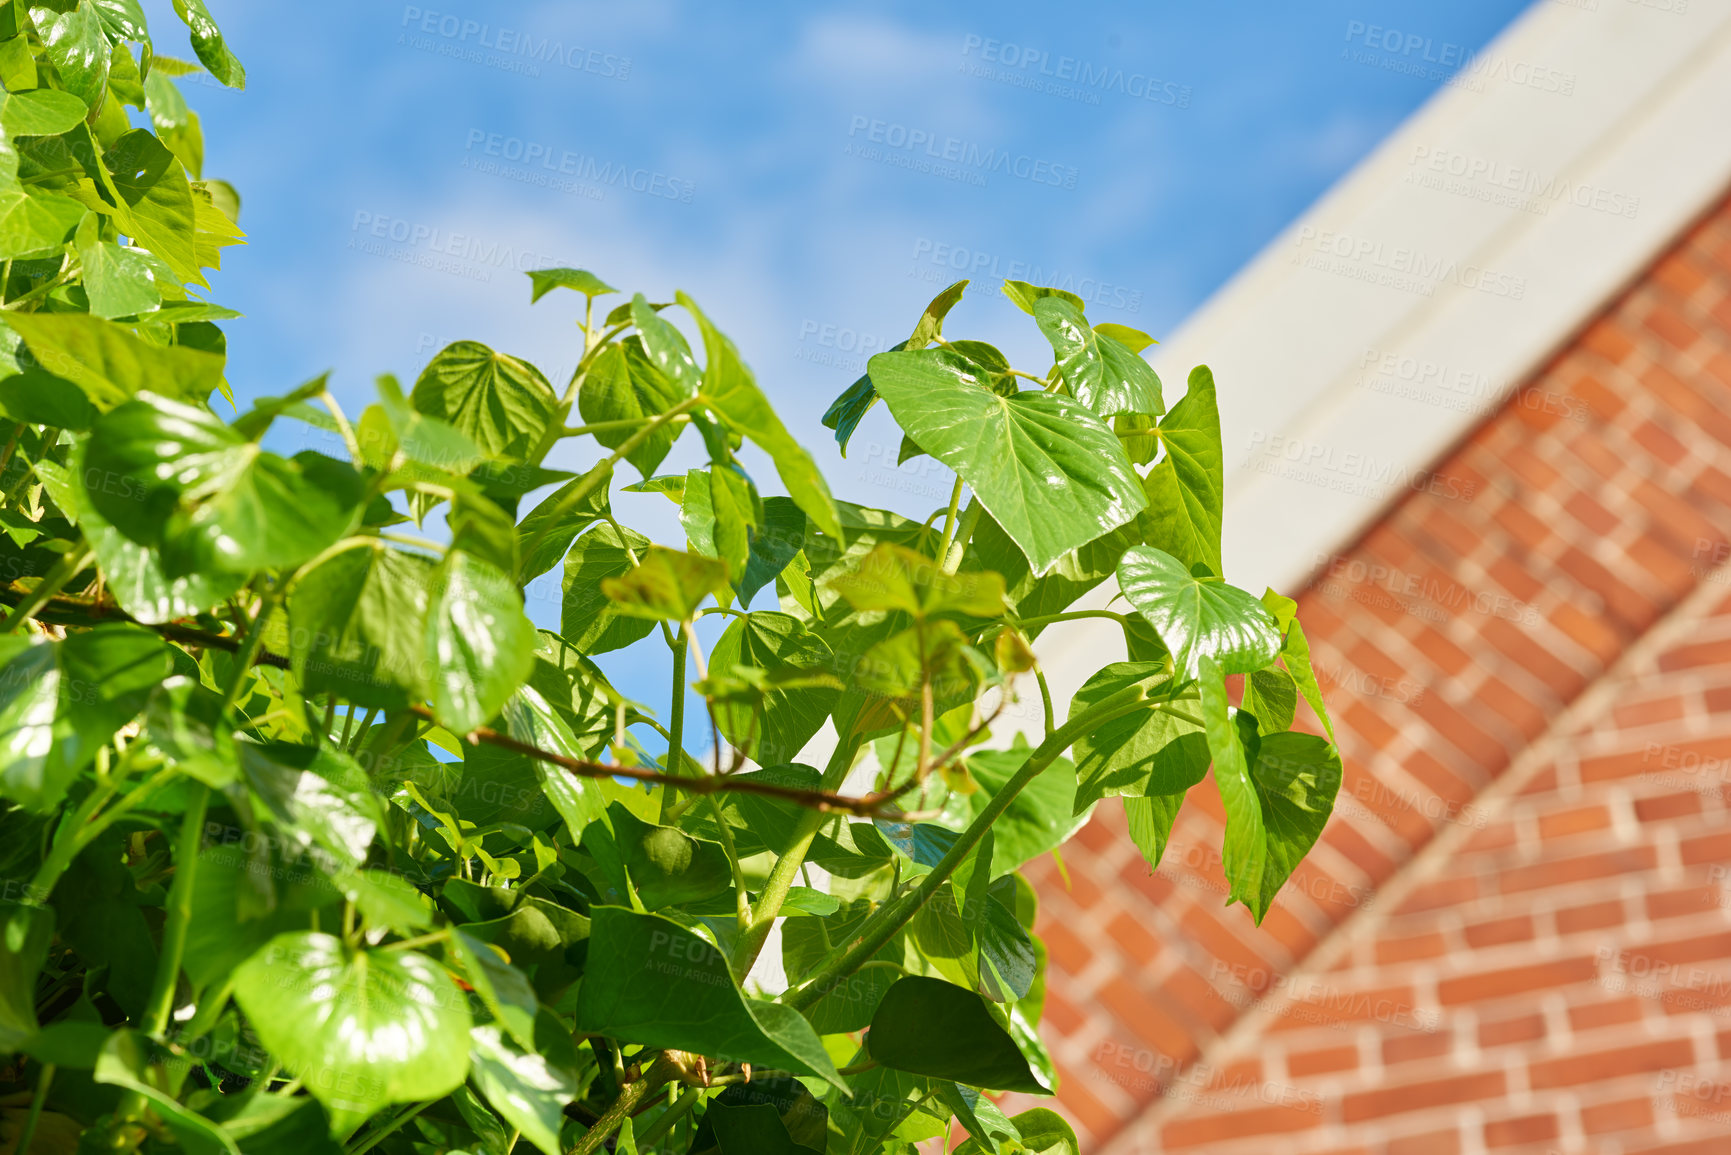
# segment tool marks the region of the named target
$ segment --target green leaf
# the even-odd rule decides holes
[[[9,1055],[37,1031],[38,1023],[35,1007],[36,982],[54,935],[54,911],[44,906],[11,905],[0,909],[0,983],[0,1055]]]
[[[224,362],[220,356],[182,346],[157,347],[146,343],[121,326],[94,316],[65,313],[8,313],[4,322],[22,336],[37,361],[48,371],[77,385],[99,409],[110,410],[145,391],[185,401],[201,401],[220,385]]]
[[[70,92],[51,89],[34,89],[29,91],[8,93],[0,104],[0,128],[8,138],[18,136],[56,136],[71,130],[83,121],[89,109],[79,97]]]
[[[1240,708],[1258,719],[1260,730],[1264,735],[1289,730],[1294,719],[1298,694],[1293,677],[1278,666],[1270,666],[1246,676]]]
[[[445,347],[424,367],[411,393],[413,408],[457,428],[492,455],[528,459],[541,443],[548,425],[559,418],[559,401],[541,372],[529,363],[495,351],[477,341],[459,341]]]
[[[680,521],[693,552],[725,561],[730,575],[743,575],[750,555],[751,530],[762,519],[762,503],[749,477],[735,465],[722,463],[688,472],[681,505]]]
[[[138,0],[91,0],[111,40],[130,40],[142,43],[149,43],[149,36],[146,18]]]
[[[388,469],[392,455],[399,450],[410,461],[453,473],[467,473],[485,460],[488,454],[473,438],[444,420],[418,412],[404,397],[395,376],[387,374],[378,377],[376,384],[380,397],[379,409],[389,426],[389,432],[373,427],[374,436],[369,437],[368,418],[365,414],[359,436],[364,456],[377,468]]]
[[[906,611],[918,621],[940,613],[989,618],[1001,617],[1005,611],[1003,578],[993,572],[945,573],[937,561],[893,543],[880,543],[860,563],[858,569],[829,581],[829,588],[838,592],[858,611]]]
[[[1005,398],[992,390],[975,364],[946,349],[879,354],[870,359],[871,377],[904,430],[972,487],[979,501],[1027,556],[1035,571],[1043,573],[1063,555],[1129,521],[1145,506],[1141,483],[1110,429],[1078,401],[1036,391]]]
[[[814,459],[783,426],[731,342],[713,326],[691,298],[682,292],[676,297],[698,324],[704,340],[706,359],[702,380],[702,397],[711,410],[735,431],[754,442],[770,456],[790,496],[821,530],[840,537],[839,513]]]
[[[558,634],[539,630],[535,661],[527,682],[564,723],[581,753],[572,756],[583,757],[605,743],[612,735],[616,707],[623,700],[597,666]]]
[[[1049,1094],[1053,1091],[1024,1057],[1008,1031],[994,1019],[983,999],[972,991],[938,979],[910,975],[897,982],[884,997],[873,1018],[867,1043],[872,1058],[882,1065],[904,1071],[1000,1091]]]
[[[603,578],[600,583],[602,591],[613,603],[618,612],[632,617],[678,621],[690,620],[705,598],[727,587],[727,567],[718,560],[652,545],[641,556],[640,564],[620,576]]]
[[[1320,737],[1288,732],[1257,737],[1248,715],[1230,716],[1222,672],[1213,662],[1205,659],[1200,683],[1201,701],[1216,778],[1228,816],[1223,857],[1232,900],[1245,902],[1259,925],[1285,880],[1317,839],[1331,811],[1342,773],[1339,758],[1331,745]]]
[[[1081,1155],[1081,1147],[1073,1130],[1066,1120],[1055,1112],[1045,1108],[1035,1108],[1016,1115],[1007,1121],[1016,1128],[1020,1151],[1030,1155]],[[956,1149],[955,1155],[981,1155],[991,1149],[971,1137],[967,1142]]]
[[[1091,329],[1082,311],[1060,297],[1048,296],[1036,300],[1033,311],[1040,328],[1054,348],[1056,363],[1073,395],[1101,417],[1130,413],[1158,415],[1165,411],[1159,378],[1145,360],[1109,333]]]
[[[152,1079],[150,1055],[158,1046],[146,1036],[136,1031],[125,1030],[112,1033],[105,1042],[95,1063],[92,1077],[94,1082],[124,1088],[147,1100],[183,1149],[241,1155],[233,1140],[218,1126],[181,1103]],[[157,1060],[169,1058],[167,1054],[158,1054]]]
[[[833,402],[822,418],[822,425],[834,431],[841,454],[845,459],[848,443],[865,415],[880,398],[868,374],[860,377]]]
[[[928,305],[904,347],[917,350],[923,349],[941,336],[943,319],[961,299],[969,281],[964,279],[945,287]]]
[[[58,641],[9,636],[0,650],[0,793],[35,812],[52,808],[62,799],[76,774],[117,731],[141,711],[152,689],[171,673],[169,649],[154,633],[131,625],[109,624],[78,632]]]
[[[519,523],[517,532],[518,550],[522,555],[518,570],[518,583],[526,584],[549,570],[563,558],[577,535],[611,514],[610,493],[612,467],[602,462],[583,475],[568,482],[541,502]],[[533,554],[525,552],[532,542],[537,542]],[[572,504],[571,497],[580,491],[584,494]]]
[[[92,314],[104,318],[126,317],[147,313],[160,307],[162,300],[154,266],[148,253],[106,241],[94,241],[80,247],[84,282]]]
[[[0,259],[21,259],[56,255],[70,238],[86,211],[77,201],[51,193],[26,190],[0,176]],[[9,314],[8,321],[16,318]]]
[[[243,963],[279,935],[306,929],[310,912],[333,904],[341,898],[325,876],[305,857],[294,859],[265,844],[273,840],[255,834],[250,838],[207,846],[200,855],[193,889],[183,968],[196,990],[215,991]],[[270,910],[257,912],[245,907],[261,880],[273,904]]]
[[[500,715],[503,731],[518,741],[577,761],[591,757],[593,749],[574,733],[567,720],[571,713],[569,706],[563,711],[534,687],[535,673],[531,673],[531,683],[520,688],[506,704]],[[606,804],[598,783],[591,779],[576,777],[557,766],[538,759],[530,759],[532,770],[545,796],[575,836],[604,813]],[[602,735],[611,734],[612,711],[604,709],[595,721],[605,724],[599,728]],[[585,691],[568,683],[563,697],[569,702]],[[553,667],[539,655],[532,670],[542,672]],[[543,646],[550,635],[542,634]],[[578,662],[587,661],[573,654]]]
[[[434,565],[425,559],[374,540],[335,552],[301,575],[290,591],[288,602],[290,654],[304,694],[311,697],[328,692],[362,707],[403,707],[428,682],[423,664],[430,592],[434,585]]]
[[[1005,280],[1001,291],[1021,310],[1031,316],[1036,316],[1036,303],[1042,299],[1055,298],[1071,304],[1079,313],[1085,310],[1085,301],[1074,293],[1051,287],[1034,285],[1027,282],[1015,280]]]
[[[633,335],[598,352],[585,375],[578,396],[578,409],[585,423],[636,421],[645,425],[686,398],[686,394],[657,367],[639,337]],[[681,433],[680,426],[668,423],[652,433],[625,457],[646,479],[653,474]],[[638,433],[636,428],[597,431],[594,438],[608,449],[617,449]]]
[[[331,1113],[333,1135],[345,1134],[377,1110],[392,1103],[438,1099],[459,1087],[468,1074],[471,1022],[466,999],[442,967],[416,952],[352,950],[332,935],[304,932],[279,936],[235,972],[235,996],[261,1042]]]
[[[566,557],[560,634],[571,646],[584,653],[594,655],[628,646],[655,630],[652,620],[625,614],[600,588],[603,581],[621,577],[634,569],[633,554],[640,557],[650,548],[650,540],[628,529],[619,532],[612,524],[601,523],[579,537]]]
[[[761,696],[761,717],[752,703],[720,703],[716,709],[716,721],[726,739],[761,765],[768,766],[791,761],[823,726],[840,692],[833,684],[784,689],[770,688]],[[710,677],[725,678],[741,666],[773,674],[779,672],[828,673],[834,670],[835,658],[829,646],[790,615],[763,610],[732,620],[710,653]]]
[[[99,107],[105,95],[111,53],[101,18],[95,5],[88,0],[77,0],[71,4],[38,4],[31,6],[29,13],[44,46],[43,57],[52,63],[66,89],[92,111]]]
[[[220,30],[211,16],[203,0],[174,0],[175,11],[188,26],[193,46],[199,59],[216,79],[228,87],[238,89],[245,89],[245,70],[228,48]]]
[[[577,1083],[571,1074],[551,1064],[538,1053],[521,1051],[504,1039],[498,1027],[490,1025],[471,1028],[470,1066],[472,1077],[486,1099],[523,1137],[547,1155],[563,1155],[559,1139],[564,1107],[577,1096]]]
[[[259,807],[278,828],[287,843],[303,850],[318,849],[339,864],[355,869],[363,863],[381,820],[380,805],[365,771],[346,754],[331,746],[317,747],[280,742],[236,743],[244,776]]]
[[[440,722],[455,733],[465,733],[488,723],[528,676],[537,642],[536,630],[524,613],[521,595],[509,576],[493,565],[462,550],[451,549],[434,573],[423,655],[430,685],[428,696]]]
[[[639,293],[634,296],[628,311],[629,318],[636,327],[643,347],[651,363],[666,381],[673,383],[682,399],[695,396],[701,386],[701,376],[685,337],[669,322]]]
[[[612,837],[632,883],[644,905],[652,910],[698,902],[722,894],[731,886],[731,867],[721,844],[695,838],[678,829],[644,822],[616,801],[607,808]],[[592,824],[585,833],[586,840],[590,835],[605,837],[604,827]]]
[[[824,1155],[829,1119],[827,1110],[800,1081],[784,1075],[755,1075],[749,1084],[729,1086],[710,1102],[691,1142],[689,1155]]]
[[[763,499],[763,519],[749,528],[749,554],[743,577],[733,583],[742,605],[748,605],[757,592],[780,576],[801,550],[806,536],[807,517],[790,498],[774,496]]]
[[[355,905],[369,927],[390,929],[402,933],[428,929],[433,924],[433,907],[424,894],[399,875],[376,869],[364,869],[342,879],[340,884],[344,897]]]
[[[127,614],[145,624],[159,624],[193,616],[208,610],[238,590],[246,580],[245,575],[212,571],[191,573],[171,578],[165,573],[157,552],[126,537],[96,511],[84,487],[75,480],[83,475],[85,443],[76,444],[67,467],[49,461],[37,462],[36,471],[54,502],[77,521],[94,552],[108,591]]]
[[[1075,747],[1078,787],[1073,808],[1079,813],[1103,797],[1180,794],[1203,779],[1209,765],[1209,753],[1202,727],[1163,709],[1150,708],[1112,720],[1077,739]],[[1139,682],[1162,683],[1170,676],[1165,662],[1127,662],[1108,665],[1089,679],[1077,693],[1070,706],[1070,717]]]
[[[1311,663],[1310,652],[1306,636],[1301,625],[1296,619],[1296,602],[1268,589],[1262,599],[1263,603],[1274,615],[1284,634],[1280,657],[1300,693],[1319,718],[1331,742],[1335,740],[1330,717]]]
[[[904,974],[902,968],[884,961],[868,961],[851,975],[835,982],[820,999],[805,1011],[806,1017],[820,1035],[857,1032],[868,1027],[885,994]]]
[[[204,286],[199,250],[197,200],[181,161],[147,129],[136,129],[122,135],[108,150],[102,163],[112,172],[112,183],[125,209],[117,215],[116,225],[134,243],[163,260],[182,281]]]
[[[1187,392],[1159,424],[1159,435],[1168,455],[1149,472],[1149,513],[1144,517],[1144,541],[1178,557],[1189,567],[1200,561],[1215,575],[1222,575],[1221,534],[1223,499],[1223,455],[1214,381],[1210,370],[1205,365],[1191,371]]]
[[[1127,551],[1117,569],[1122,594],[1155,629],[1173,657],[1177,674],[1185,680],[1196,677],[1203,658],[1214,659],[1225,674],[1246,674],[1268,665],[1280,650],[1281,638],[1274,618],[1254,596],[1215,577],[1197,577],[1175,558],[1151,546],[1138,546]]]
[[[592,910],[593,928],[587,971],[575,1004],[576,1029],[653,1047],[679,1049],[726,1061],[748,1062],[824,1079],[841,1086],[833,1063],[805,1019],[791,1008],[746,997],[739,990],[719,949],[667,918],[600,905]]]
[[[531,303],[535,303],[555,288],[568,288],[583,294],[592,301],[595,296],[611,294],[618,291],[587,270],[560,267],[527,271],[532,283],[532,294]]]
[[[1150,870],[1158,867],[1169,839],[1172,826],[1184,799],[1182,794],[1125,797],[1124,806],[1130,835],[1147,862]]]

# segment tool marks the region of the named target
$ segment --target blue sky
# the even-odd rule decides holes
[[[1043,370],[1050,350],[995,287],[1006,274],[1074,287],[1096,302],[1089,314],[1164,335],[1433,93],[1441,78],[1423,59],[1481,47],[1523,9],[1525,0],[1216,0],[1212,3],[700,4],[665,0],[523,3],[209,2],[250,76],[246,93],[183,83],[206,128],[208,173],[238,187],[249,246],[229,252],[212,297],[248,315],[229,324],[230,378],[241,397],[278,392],[328,368],[352,413],[368,402],[373,374],[394,371],[408,383],[439,345],[468,337],[532,359],[561,387],[577,355],[573,294],[556,293],[531,309],[522,268],[571,263],[659,301],[683,287],[732,335],[795,433],[812,446],[840,496],[922,517],[949,492],[931,466],[891,470],[897,439],[881,409],[869,417],[844,463],[818,417],[863,366],[862,352],[903,339],[929,296],[960,275],[977,277],[950,330],[999,342],[1020,365]],[[672,541],[672,508],[659,498],[626,496],[615,506],[623,519]],[[148,3],[161,51],[190,55],[166,1]],[[590,455],[567,442],[549,463],[576,468]],[[1362,53],[1369,28],[1402,51]],[[557,603],[531,600],[532,616],[556,626]]]

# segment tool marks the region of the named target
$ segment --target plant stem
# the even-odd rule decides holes
[[[140,784],[99,816],[92,817],[115,792],[112,787],[96,789],[81,805],[66,825],[64,841],[57,841],[31,881],[31,901],[43,905],[60,877],[79,853],[121,816],[135,807],[150,794],[176,776],[175,769],[164,767]]]
[[[682,747],[686,692],[686,668],[690,642],[690,622],[681,623],[676,639],[672,646],[673,668],[666,769],[668,773],[678,776],[683,774],[684,755]],[[674,796],[671,790],[663,791],[661,806],[661,821],[668,824],[670,812],[674,804]]]
[[[92,549],[81,541],[64,555],[42,578],[35,587],[13,610],[0,627],[0,634],[12,633],[29,620],[57,593],[82,570],[93,555]]]
[[[655,418],[644,417],[613,420],[589,423],[581,426],[564,426],[561,430],[561,437],[571,437],[623,431],[638,428],[655,420]]]
[[[284,593],[286,582],[274,586],[262,597],[260,605],[236,654],[235,668],[218,714],[223,717],[238,700],[241,692],[251,674],[251,668],[263,646],[265,625]]]
[[[695,1086],[686,1088],[676,1101],[672,1104],[648,1127],[641,1134],[636,1136],[636,1142],[640,1151],[653,1150],[656,1144],[670,1132],[682,1117],[686,1115],[702,1095],[703,1089]]]
[[[809,811],[803,815],[790,840],[788,847],[778,858],[759,897],[752,924],[741,937],[730,961],[734,974],[742,979],[750,972],[787,897],[816,835],[829,817],[820,811]],[[848,738],[838,743],[820,781],[820,789],[830,791],[837,789],[847,776],[859,747],[858,739]]]
[[[39,1120],[56,1071],[56,1066],[51,1063],[44,1063],[41,1069],[35,1093],[32,1099],[26,1119],[13,1149],[21,1155],[28,1155]]]
[[[957,524],[957,517],[964,485],[963,479],[958,475],[954,482],[948,507],[945,517],[943,533],[937,557],[941,569],[945,567],[954,537]]]
[[[648,1070],[637,1080],[622,1087],[614,1102],[571,1149],[568,1155],[593,1155],[630,1114],[648,1093],[658,1089],[677,1075],[677,1068],[663,1056],[659,1056]]]
[[[1016,619],[1012,622],[1021,629],[1031,625],[1043,625],[1055,622],[1094,618],[1105,618],[1117,621],[1121,626],[1129,624],[1129,616],[1108,610],[1090,610],[1075,610],[1023,619]]]
[[[175,853],[175,874],[165,906],[166,916],[154,984],[141,1022],[149,1036],[160,1040],[166,1031],[171,1012],[192,912],[192,901],[210,789],[200,783],[192,786]]]
[[[884,905],[865,922],[851,944],[819,968],[803,986],[786,994],[781,1001],[800,1010],[810,1006],[875,953],[905,926],[969,855],[987,831],[1027,785],[1079,737],[1116,718],[1142,707],[1148,696],[1146,687],[1138,683],[1114,694],[1070,720],[1031,751],[1023,765],[990,800],[935,867],[910,892]]]
[[[350,1150],[349,1155],[360,1155],[376,1146],[386,1138],[394,1133],[432,1105],[434,1101],[430,1100],[413,1105],[397,1115],[389,1122],[372,1132],[358,1145]]]

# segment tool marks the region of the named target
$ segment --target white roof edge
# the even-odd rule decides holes
[[[1249,589],[1294,589],[1377,517],[1407,485],[1450,486],[1422,472],[1486,415],[1731,185],[1731,5],[1693,5],[1680,14],[1626,0],[1600,0],[1596,9],[1540,0],[1377,149],[1190,317],[1156,353],[1155,363],[1174,394],[1193,365],[1209,364],[1218,380],[1227,471],[1225,560],[1228,579]],[[1365,50],[1372,63],[1405,60],[1398,52]]]

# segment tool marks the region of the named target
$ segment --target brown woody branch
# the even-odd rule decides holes
[[[848,796],[826,791],[783,786],[729,775],[685,777],[639,768],[575,759],[528,744],[483,726],[465,735],[472,742],[496,746],[557,766],[576,776],[590,778],[623,778],[667,786],[696,795],[744,793],[773,798],[825,813],[845,813],[867,818],[901,816],[894,802],[903,791],[870,793],[863,796]],[[55,595],[38,616],[47,621],[86,625],[102,621],[119,621],[142,625],[175,642],[233,652],[240,648],[241,638],[173,624],[153,625],[138,622],[112,602],[69,595]],[[255,663],[286,669],[292,665],[287,657],[260,649]],[[428,708],[414,704],[409,710],[425,720],[437,720]],[[0,595],[0,603],[19,596],[15,586]]]

